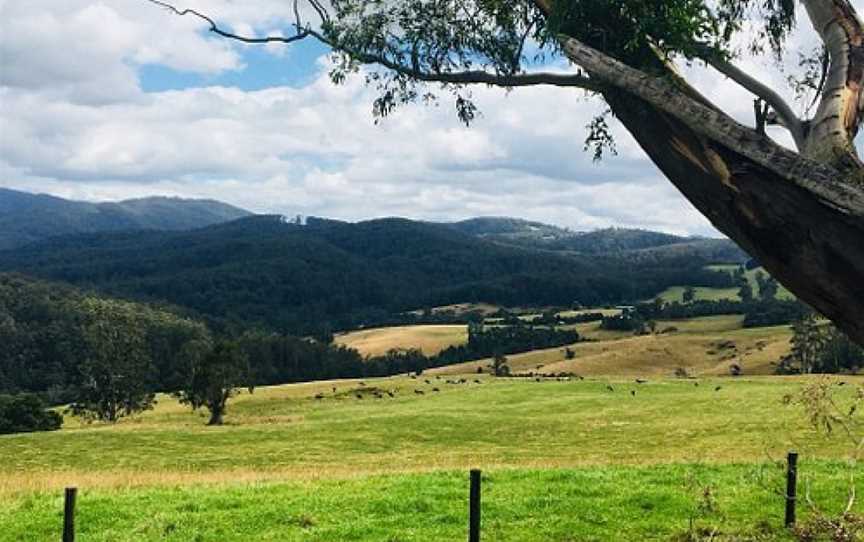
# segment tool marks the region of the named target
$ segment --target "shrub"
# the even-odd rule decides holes
[[[6,434],[41,431],[51,431],[59,429],[62,425],[63,419],[60,414],[46,409],[46,405],[37,396],[30,394],[22,394],[18,395],[0,395],[0,434]]]

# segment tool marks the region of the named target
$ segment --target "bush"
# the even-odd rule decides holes
[[[46,405],[37,396],[30,394],[22,394],[18,395],[0,395],[0,434],[8,434],[41,431],[50,431],[57,430],[61,427],[63,419],[60,414],[46,409]]]

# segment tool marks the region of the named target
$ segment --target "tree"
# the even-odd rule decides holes
[[[63,417],[56,412],[47,410],[46,406],[38,396],[31,394],[21,394],[17,395],[0,395],[0,435],[25,432],[58,430],[62,425]]]
[[[296,18],[290,31],[278,36],[250,37],[226,31],[211,16],[192,10],[182,10],[160,0],[148,0],[180,14],[197,16],[217,35],[249,43],[295,42],[312,38],[332,48],[336,63],[330,75],[337,84],[361,65],[372,65],[365,78],[380,91],[372,110],[378,118],[390,114],[401,104],[418,100],[435,101],[426,84],[435,83],[454,96],[457,116],[468,124],[478,115],[466,86],[476,84],[511,88],[532,85],[551,85],[581,89],[601,98],[670,181],[720,230],[736,241],[794,294],[830,318],[859,342],[864,342],[864,229],[864,166],[853,145],[864,115],[864,25],[850,0],[773,0],[590,0],[408,0],[370,3],[364,0],[294,1]],[[741,41],[753,52],[770,52],[779,60],[803,10],[823,47],[803,60],[804,73],[795,80],[795,89],[814,98],[812,112],[800,117],[778,91],[736,66]],[[742,125],[695,89],[676,69],[676,62],[703,62],[755,96],[753,125]],[[604,114],[591,123],[586,143],[598,157],[615,146]],[[566,73],[528,71],[527,60],[561,55],[578,68]],[[794,151],[779,144],[766,132],[769,125],[786,131],[794,142]]]
[[[783,373],[795,372],[806,373],[838,373],[846,371],[854,372],[864,366],[864,348],[856,345],[841,331],[834,326],[824,322],[820,322],[817,316],[811,313],[793,323],[792,353],[782,361],[777,371]]]
[[[759,290],[759,297],[762,302],[769,302],[775,300],[779,289],[779,285],[774,277],[757,275],[757,278]]]
[[[505,377],[510,376],[510,368],[508,364],[507,359],[504,355],[500,354],[494,355],[492,366],[491,364],[492,374],[497,377]]]
[[[650,319],[645,322],[645,326],[648,331],[652,334],[655,334],[657,330],[658,325],[656,320]]]
[[[72,412],[82,417],[115,423],[121,417],[152,408],[155,395],[152,390],[155,370],[147,348],[144,325],[136,311],[136,306],[130,303],[93,298],[85,298],[81,308],[84,320],[82,327],[85,349],[84,358],[78,366],[74,400],[70,407]]]
[[[817,368],[820,355],[824,342],[824,336],[819,323],[817,316],[811,313],[797,321],[793,324],[793,332],[791,358],[796,361],[801,373],[808,374],[813,373]]]
[[[753,301],[753,290],[748,280],[744,279],[740,284],[738,294],[742,302],[749,303]]]
[[[819,371],[827,373],[839,373],[845,371],[856,372],[864,366],[864,348],[855,344],[841,331],[834,326],[829,326],[824,335],[823,346],[820,353],[819,362]]]
[[[209,425],[221,425],[227,408],[228,400],[235,395],[239,388],[246,387],[251,393],[253,389],[248,359],[239,344],[235,342],[220,341],[208,349],[206,344],[191,345],[188,358],[187,379],[184,387],[176,393],[181,403],[190,405],[194,411],[204,406],[210,413]]]
[[[695,298],[695,289],[691,286],[686,286],[682,293],[682,302],[685,304],[692,302]]]

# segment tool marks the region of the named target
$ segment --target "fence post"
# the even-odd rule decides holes
[[[469,542],[480,542],[481,490],[481,470],[474,469],[470,471],[469,520]]]
[[[73,487],[69,487],[65,489],[64,507],[63,542],[74,542],[75,536],[74,518],[75,510],[75,504],[77,492],[77,488]]]
[[[798,452],[791,451],[788,455],[787,460],[787,479],[786,498],[785,525],[787,528],[793,526],[796,521],[797,476],[797,468]]]

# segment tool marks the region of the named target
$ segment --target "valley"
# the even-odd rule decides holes
[[[464,537],[467,471],[484,471],[484,536],[496,541],[687,540],[702,528],[717,540],[793,540],[781,526],[783,500],[773,491],[781,483],[783,454],[798,449],[811,495],[828,511],[844,503],[849,473],[861,473],[845,441],[814,426],[801,398],[828,389],[845,409],[859,402],[862,376],[777,375],[795,347],[792,324],[807,311],[783,289],[762,292],[766,275],[725,240],[688,238],[638,230],[579,232],[514,219],[490,218],[443,224],[394,219],[349,223],[310,217],[301,223],[274,216],[245,216],[200,227],[88,231],[38,240],[0,253],[0,393],[34,394],[65,418],[61,430],[0,435],[0,541],[58,538],[58,504],[63,487],[79,487],[79,536],[86,541],[144,540],[448,541]],[[135,361],[142,407],[108,421],[74,415],[69,409],[89,383],[81,372],[109,371],[127,358]],[[188,404],[197,363],[221,347],[238,353],[246,378],[227,388],[229,400],[220,425]]]

